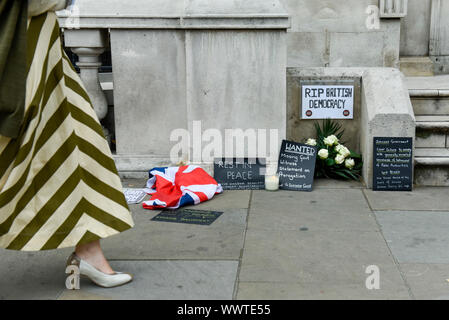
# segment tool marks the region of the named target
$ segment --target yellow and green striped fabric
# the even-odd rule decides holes
[[[114,235],[133,227],[133,221],[123,194],[121,182],[110,151],[97,117],[93,109],[89,98],[79,78],[62,48],[57,19],[52,11],[33,18],[28,21],[27,60],[28,67],[25,112],[24,120],[19,137],[15,140],[0,135],[0,248],[27,251],[35,251],[69,247]]]

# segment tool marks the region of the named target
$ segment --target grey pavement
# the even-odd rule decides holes
[[[127,285],[112,289],[99,288],[86,279],[81,279],[81,290],[65,290],[64,264],[70,249],[31,253],[0,250],[0,299],[155,299],[187,299],[191,300],[222,299],[449,299],[449,199],[449,188],[417,188],[412,192],[375,192],[365,189],[360,183],[325,180],[317,180],[313,192],[226,191],[209,202],[198,205],[196,209],[222,211],[222,215],[210,226],[150,221],[159,211],[146,211],[139,205],[132,205],[131,209],[136,225],[133,229],[102,241],[105,253],[114,269],[134,273],[134,281]],[[366,272],[369,266],[376,266],[379,271],[379,289],[367,289],[367,278],[373,275]],[[143,187],[145,180],[124,180],[125,187]]]

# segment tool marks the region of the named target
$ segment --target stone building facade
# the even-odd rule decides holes
[[[448,73],[449,39],[449,2],[444,0],[426,0],[390,1],[392,5],[399,3],[407,9],[405,17],[400,13],[395,16],[386,18],[381,17],[378,24],[374,23],[372,18],[380,6],[380,0],[350,0],[344,1],[322,0],[317,1],[309,0],[281,0],[291,17],[291,27],[288,32],[288,67],[399,67],[400,57],[423,58],[415,60],[415,64],[419,62],[423,66],[429,68],[429,62],[426,58],[430,58],[434,64],[434,73]]]
[[[215,129],[222,133],[228,128],[277,130],[279,141],[286,138],[300,142],[313,134],[312,121],[301,119],[299,87],[303,81],[353,81],[357,90],[354,119],[340,121],[351,139],[350,146],[363,153],[365,160],[364,180],[370,187],[372,183],[372,136],[412,137],[415,142],[416,183],[426,185],[449,185],[449,79],[449,17],[449,0],[128,0],[106,0],[100,1],[76,0],[76,8],[59,14],[66,47],[78,55],[81,74],[100,118],[110,118],[112,110],[115,116],[109,130],[115,133],[117,166],[123,176],[144,176],[150,167],[170,164],[171,136],[175,130],[182,129],[195,136],[195,121],[201,121],[202,130]],[[100,55],[106,50],[111,52],[112,74],[99,74]],[[186,161],[195,160],[195,146],[190,143]],[[209,169],[211,164],[196,160]],[[229,143],[228,138],[223,137],[223,145]]]

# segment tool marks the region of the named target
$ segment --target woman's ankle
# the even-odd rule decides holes
[[[75,247],[75,254],[80,258],[93,266],[99,270],[104,273],[110,274],[114,274],[113,270],[104,256],[103,252],[99,243],[99,240],[95,242]]]

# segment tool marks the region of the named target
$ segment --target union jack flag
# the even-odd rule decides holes
[[[143,208],[151,210],[166,208],[169,209],[176,209],[183,206],[190,205],[194,205],[212,199],[214,195],[223,192],[222,186],[204,170],[198,166],[190,165],[186,165],[188,166],[155,168],[149,171],[149,179],[145,191],[152,196],[150,200],[143,203]]]

